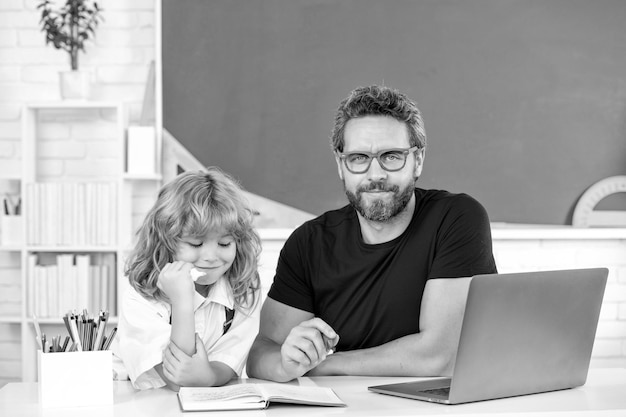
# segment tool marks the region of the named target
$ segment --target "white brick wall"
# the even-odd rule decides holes
[[[60,100],[58,71],[69,69],[69,58],[67,53],[45,44],[45,38],[39,27],[39,15],[36,0],[0,0],[0,195],[15,189],[15,182],[3,178],[20,176],[21,168],[21,127],[20,114],[22,105],[28,102]],[[129,107],[129,121],[134,122],[139,118],[151,61],[155,59],[155,0],[99,0],[105,20],[97,30],[95,40],[86,46],[86,53],[80,53],[79,67],[93,72],[92,100],[123,101]],[[117,169],[110,157],[116,153],[115,126],[107,121],[106,115],[83,124],[71,120],[71,116],[58,113],[53,119],[41,123],[39,133],[42,140],[38,149],[40,153],[38,172],[43,175],[56,176],[64,175],[79,176],[96,171],[104,175]],[[0,315],[19,313],[19,276],[19,256],[0,251]],[[18,379],[20,374],[19,324],[0,323],[0,386],[5,382]],[[64,161],[58,158],[59,150],[64,154]]]
[[[626,366],[626,279],[626,239],[550,239],[546,238],[528,239],[498,239],[494,236],[494,254],[500,273],[539,270],[606,267],[610,270],[593,351],[591,366],[598,367]]]
[[[592,358],[592,366],[598,367],[619,366],[623,368],[626,364],[626,239],[516,239],[499,240],[494,237],[494,253],[500,273],[536,270],[600,267],[608,267],[609,273]]]
[[[0,302],[0,315],[18,316],[20,312],[21,287],[20,286],[20,254],[17,252],[0,252],[0,293],[2,297],[2,302]]]
[[[0,323],[0,347],[2,354],[0,357],[0,386],[2,386],[4,382],[14,381],[18,381],[21,369],[20,331],[18,326]]]
[[[131,121],[138,119],[150,62],[155,57],[154,0],[99,0],[105,21],[98,27],[95,40],[86,46],[86,53],[81,53],[79,59],[80,66],[93,72],[95,80],[93,99],[125,101],[131,105]],[[45,44],[45,38],[39,27],[39,17],[36,0],[1,0],[0,5],[0,123],[1,141],[7,139],[6,128],[13,133],[10,138],[19,139],[19,108],[25,101],[59,100],[58,71],[70,69],[68,54]]]

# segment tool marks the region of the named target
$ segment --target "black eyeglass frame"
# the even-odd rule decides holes
[[[396,172],[402,170],[406,165],[407,158],[408,154],[421,150],[418,146],[414,146],[408,149],[402,148],[391,148],[382,150],[376,153],[372,153],[365,151],[361,151],[346,153],[341,153],[337,152],[338,157],[343,161],[344,165],[348,171],[354,174],[362,174],[366,172],[370,169],[372,161],[376,159],[382,169],[388,172]],[[384,154],[390,152],[400,152],[404,157],[402,166],[396,169],[389,169],[381,162],[380,157]],[[346,159],[350,156],[355,154],[364,155],[369,158],[369,162],[363,171],[354,171],[347,165]]]

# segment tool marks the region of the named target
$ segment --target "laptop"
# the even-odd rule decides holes
[[[453,374],[451,378],[439,378],[367,387],[373,392],[445,404],[457,404],[573,388],[585,384],[608,273],[607,268],[594,268],[523,273],[478,275],[471,278]]]

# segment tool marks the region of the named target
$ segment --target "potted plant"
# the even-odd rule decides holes
[[[39,0],[38,8],[41,12],[40,26],[46,36],[46,44],[51,44],[57,49],[61,49],[67,52],[70,58],[71,71],[61,72],[61,94],[63,98],[76,99],[84,99],[88,97],[91,83],[89,72],[79,70],[79,51],[85,51],[85,42],[94,37],[97,26],[103,19],[101,14],[102,10],[95,1],[81,0],[66,0],[64,5],[58,8],[54,8],[55,2],[48,0]]]

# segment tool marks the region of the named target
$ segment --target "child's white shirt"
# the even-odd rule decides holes
[[[171,327],[170,323],[171,307],[168,303],[146,299],[130,287],[123,296],[116,340],[112,349],[115,355],[122,359],[133,386],[138,389],[147,389],[165,386],[165,382],[153,368],[162,362],[163,351],[170,342]],[[209,360],[222,362],[228,366],[239,376],[242,372],[251,346],[258,332],[261,301],[259,298],[252,309],[244,312],[236,309],[231,328],[224,334],[223,327],[226,320],[225,308],[234,309],[234,300],[230,286],[226,278],[221,278],[211,288],[206,299],[194,291],[194,310],[195,330],[203,341]]]

